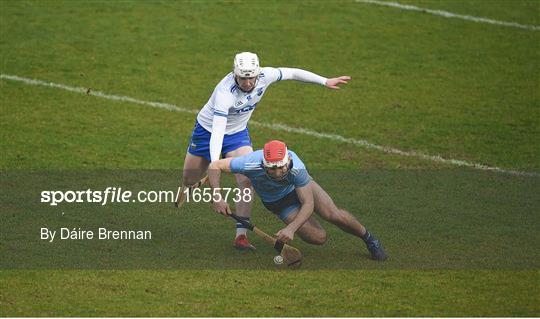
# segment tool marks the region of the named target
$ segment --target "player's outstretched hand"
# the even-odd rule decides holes
[[[293,240],[294,236],[294,231],[288,227],[285,227],[277,232],[275,235],[279,240],[285,243],[287,243]]]
[[[331,89],[339,89],[341,88],[337,85],[343,84],[347,84],[351,79],[351,77],[349,76],[342,76],[335,78],[331,78],[327,79],[325,86]]]
[[[226,201],[220,200],[222,201],[216,201],[213,203],[213,207],[216,212],[221,214],[227,217],[227,216],[231,214],[231,211],[229,205]]]

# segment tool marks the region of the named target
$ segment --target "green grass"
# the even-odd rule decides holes
[[[323,271],[291,273],[287,272],[243,270],[239,271],[71,271],[26,271],[22,277],[19,272],[5,271],[0,273],[3,283],[20,288],[2,298],[4,314],[17,315],[65,316],[224,316],[278,316],[408,316],[412,314],[419,316],[523,316],[537,315],[539,310],[536,302],[538,291],[538,272],[476,271]],[[31,298],[34,302],[21,304],[19,300]],[[201,278],[219,278],[219,282],[206,280]]]
[[[392,258],[386,263],[371,262],[360,242],[325,223],[330,240],[320,248],[293,241],[305,254],[304,270],[293,272],[273,268],[272,251],[252,235],[259,251],[245,255],[231,250],[232,222],[215,216],[206,205],[191,205],[182,215],[168,205],[76,206],[49,207],[38,202],[40,190],[113,183],[148,188],[176,186],[195,116],[0,79],[1,225],[0,316],[539,316],[539,290],[539,177],[522,177],[480,172],[323,139],[251,125],[250,131],[256,148],[273,137],[286,140],[339,205],[353,212],[381,238]],[[293,82],[275,83],[256,109],[252,119],[266,123],[279,123],[368,141],[377,144],[520,171],[540,172],[539,32],[472,22],[350,1],[270,2],[158,2],[0,1],[0,72],[153,101],[169,103],[195,111],[204,105],[216,83],[230,70],[232,57],[239,50],[257,51],[263,65],[300,67],[326,76],[351,75],[354,79],[339,92]],[[540,25],[539,1],[404,1],[417,6],[525,24]],[[157,238],[147,243],[44,243],[36,240],[40,227],[151,227]],[[280,224],[256,202],[253,220],[270,233],[279,229]]]
[[[175,4],[168,2],[147,4],[141,3],[53,3],[3,2],[2,37],[2,72],[98,89],[148,100],[165,101],[196,110],[204,104],[217,81],[230,69],[230,56],[239,49],[239,43],[249,43],[248,48],[261,53],[263,65],[299,66],[326,75],[350,74],[354,79],[347,89],[339,93],[299,84],[281,84],[274,86],[253,118],[262,121],[276,121],[295,126],[300,115],[303,127],[365,139],[380,144],[439,154],[451,158],[466,159],[502,167],[538,170],[538,148],[530,147],[538,141],[540,121],[537,71],[540,51],[537,32],[482,24],[342,1],[331,3],[300,2],[286,5],[282,2],[254,5],[260,14],[278,17],[261,26],[236,30],[235,21],[242,15],[239,6],[205,2]],[[275,34],[290,33],[277,46],[273,41]],[[533,14],[530,10],[523,10],[524,19]],[[503,1],[499,8],[503,12],[508,5]]]

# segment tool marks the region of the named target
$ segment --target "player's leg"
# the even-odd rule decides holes
[[[210,162],[209,141],[210,141],[211,133],[206,130],[196,121],[191,137],[184,162],[182,180],[182,186],[191,186],[198,182],[206,171]]]
[[[312,186],[314,199],[315,212],[324,219],[334,224],[344,231],[358,237],[363,237],[366,233],[366,229],[352,214],[345,210],[339,209],[334,203],[330,196],[324,191],[320,185],[315,182],[312,182]]]
[[[246,196],[242,196],[239,202],[235,203],[236,213],[239,216],[249,221],[250,219],[254,193],[249,180],[246,176],[239,174],[235,174],[235,178],[241,195],[246,194],[248,191],[251,195],[249,201],[244,200]],[[255,250],[254,246],[250,244],[247,238],[247,229],[240,223],[236,223],[236,235],[234,245],[237,249],[244,250]],[[245,155],[254,151],[251,146],[244,145],[232,151],[226,152],[225,157],[236,157]]]
[[[346,232],[361,238],[365,242],[367,247],[370,252],[373,259],[380,260],[385,260],[387,257],[381,244],[351,213],[336,206],[331,198],[325,190],[315,182],[312,182],[312,186],[314,199],[314,210],[319,216],[335,225]]]
[[[183,169],[182,180],[182,186],[191,186],[198,182],[202,177],[208,168],[209,162],[206,158],[199,156],[194,155],[187,152],[185,157]]]
[[[326,232],[320,223],[312,216],[296,231],[296,234],[303,240],[308,243],[316,245],[322,245],[326,242],[327,238]],[[291,212],[283,219],[282,219],[285,224],[290,224],[296,217],[298,213],[298,209],[296,209]]]
[[[279,200],[274,202],[263,202],[264,206],[280,218],[287,225],[294,221],[299,211],[301,204],[295,191],[293,191],[288,194]],[[321,245],[325,243],[327,238],[326,236],[326,232],[317,220],[311,215],[301,227],[297,230],[295,234],[305,241],[311,244]]]
[[[236,214],[241,217],[250,217],[253,199],[253,196],[251,196],[251,201],[239,201],[236,205]],[[251,184],[249,180],[246,176],[239,174],[235,174],[235,178],[238,186],[241,191],[241,194],[244,194],[244,189],[250,189],[252,195],[252,193]],[[245,155],[253,152],[252,146],[243,146],[235,150],[226,153],[225,157],[237,157]]]

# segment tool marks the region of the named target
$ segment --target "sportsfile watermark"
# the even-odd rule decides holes
[[[278,253],[259,231],[271,236],[286,227],[286,223],[264,204],[253,188],[242,189],[233,174],[221,174],[221,189],[211,189],[207,180],[189,189],[181,189],[181,173],[177,170],[102,170],[13,170],[0,172],[0,256],[0,269],[271,269],[288,267],[276,265],[274,258]],[[389,258],[383,262],[373,261],[363,239],[339,228],[325,210],[319,210],[317,202],[311,216],[324,228],[328,240],[323,245],[306,242],[298,230],[289,244],[302,253],[302,269],[488,269],[537,270],[540,264],[537,235],[540,179],[527,177],[509,177],[484,172],[449,170],[314,170],[309,171],[310,176],[328,195],[336,209],[347,211],[371,232],[385,248]],[[227,201],[231,212],[240,215],[243,201],[250,201],[250,223],[258,232],[248,230],[248,241],[258,249],[250,254],[237,254],[232,244],[239,222],[215,212],[212,202],[219,200],[221,195]]]
[[[226,187],[222,188],[186,188],[178,187],[177,191],[165,190],[145,190],[135,191],[127,190],[120,186],[116,187],[108,187],[103,190],[96,190],[89,188],[85,190],[45,190],[40,193],[40,202],[53,206],[58,206],[59,204],[84,203],[94,203],[103,206],[116,203],[173,203],[178,202],[179,198],[184,197],[186,202],[203,203],[209,203],[223,200],[227,201],[231,200],[235,203],[242,202],[249,202],[252,198],[252,192],[251,188],[230,188]]]

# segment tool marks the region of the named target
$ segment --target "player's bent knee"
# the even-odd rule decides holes
[[[327,235],[325,230],[321,230],[314,233],[312,233],[310,237],[307,241],[311,244],[318,245],[323,245],[327,240]]]
[[[325,244],[327,240],[327,236],[325,231],[323,231],[316,237],[315,244],[317,245],[321,245]]]

